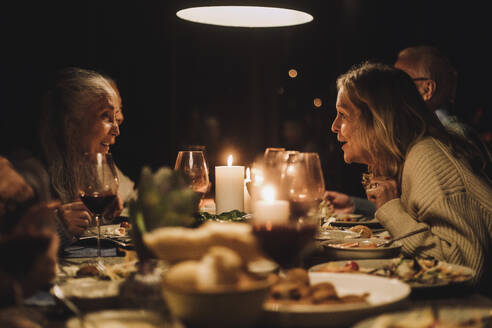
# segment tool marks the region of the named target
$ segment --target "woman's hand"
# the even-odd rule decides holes
[[[378,209],[387,202],[391,200],[399,197],[398,193],[398,189],[396,180],[380,177],[376,177],[371,179],[370,183],[367,185],[366,192],[367,197],[371,202],[375,204],[376,208]]]
[[[80,236],[88,227],[92,217],[89,211],[84,204],[80,201],[75,201],[77,202],[68,203],[61,205],[58,211],[59,216],[63,221],[69,233],[74,236]]]
[[[334,191],[325,191],[324,198],[326,200],[332,203],[333,204],[335,213],[348,214],[350,214],[354,212],[355,208],[355,206],[350,196],[343,193],[338,192]]]

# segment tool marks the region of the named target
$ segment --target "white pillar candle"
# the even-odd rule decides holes
[[[284,200],[275,200],[275,192],[274,188],[270,186],[265,186],[262,191],[262,195],[263,199],[254,202],[253,217],[255,222],[260,223],[264,223],[268,222],[272,224],[278,224],[287,223],[289,219],[290,214],[290,210],[288,201]]]
[[[219,214],[233,210],[237,210],[244,211],[244,166],[232,166],[232,155],[230,155],[228,161],[228,166],[215,166],[215,193],[216,213]]]
[[[247,185],[247,183],[251,183],[250,172],[250,168],[247,168],[246,171],[246,178],[244,181],[244,211],[247,213],[251,213],[252,209],[251,208],[251,197],[248,190]]]

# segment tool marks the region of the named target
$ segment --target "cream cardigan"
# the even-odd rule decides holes
[[[491,286],[492,260],[491,246],[492,234],[492,188],[480,178],[473,174],[465,163],[455,158],[446,146],[434,138],[428,137],[414,145],[407,155],[403,169],[401,198],[393,199],[379,208],[375,215],[382,225],[395,237],[407,232],[425,227],[429,230],[402,240],[404,255],[431,257],[451,263],[469,266],[477,271],[475,282]]]

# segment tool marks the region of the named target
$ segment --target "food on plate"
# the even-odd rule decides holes
[[[137,271],[136,264],[136,260],[127,262],[112,264],[107,264],[100,266],[91,263],[82,265],[79,267],[74,276],[78,278],[85,277],[92,277],[97,278],[103,280],[116,280],[123,279],[129,276],[133,272]]]
[[[360,234],[360,237],[365,238],[371,238],[373,235],[372,231],[369,227],[362,225],[355,225],[349,229],[350,231],[355,232]]]
[[[308,273],[304,269],[298,268],[287,270],[285,277],[280,278],[278,282],[271,287],[269,295],[266,301],[267,303],[282,304],[332,304],[355,303],[367,303],[368,293],[364,293],[360,295],[352,295],[339,296],[334,285],[328,282],[324,282],[310,285]]]
[[[245,268],[245,264],[240,255],[233,250],[222,246],[212,246],[208,250],[200,260],[188,260],[173,265],[165,275],[164,280],[165,284],[180,289],[203,291],[228,290],[246,290],[255,286],[255,282],[265,279],[260,279],[254,275],[250,275]]]
[[[322,217],[331,217],[335,214],[335,210],[334,206],[331,201],[330,201],[326,199],[320,202],[319,208],[319,212]]]
[[[397,278],[409,283],[417,283],[429,285],[466,281],[472,278],[471,271],[440,261],[433,259],[408,259],[401,257],[392,260],[379,267],[365,267],[354,261],[348,261],[345,265],[341,266],[335,262],[331,262],[323,266],[316,270],[318,272],[353,272],[366,273],[386,277]]]
[[[120,227],[130,229],[131,225],[128,221],[123,221],[120,223]]]
[[[262,257],[257,242],[252,233],[252,228],[250,224],[244,223],[219,222],[209,221],[196,228],[172,227],[165,227],[159,228],[147,233],[143,236],[144,242],[149,249],[160,259],[171,262],[177,262],[187,260],[200,260],[211,246],[223,246],[231,249],[237,252],[245,262],[247,262]]]
[[[439,310],[428,306],[427,307],[419,308],[403,313],[404,312],[393,314],[383,314],[374,319],[372,323],[367,327],[382,328],[426,328],[430,327],[439,328],[479,328],[487,326],[483,318],[479,316],[466,319],[467,318],[453,318],[453,320],[445,318],[438,318]]]
[[[102,273],[96,265],[92,264],[86,264],[84,265],[83,265],[77,270],[76,275],[78,277],[97,277]]]
[[[361,242],[361,241],[348,242],[344,243],[330,243],[329,246],[337,248],[343,248],[341,249],[352,248],[377,248],[378,246],[376,242],[366,240],[366,241]]]

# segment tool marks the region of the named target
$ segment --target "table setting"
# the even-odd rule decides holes
[[[204,197],[209,187],[207,160],[201,151],[179,152],[174,169],[162,167],[153,172],[149,167],[142,170],[138,198],[129,204],[129,217],[118,217],[111,223],[90,228],[76,243],[65,250],[59,260],[57,276],[47,295],[52,301],[49,306],[28,302],[30,308],[41,308],[51,327],[311,327],[390,327],[395,318],[412,318],[419,310],[427,316],[426,322],[447,321],[454,322],[453,314],[461,320],[461,314],[476,321],[485,320],[492,314],[492,301],[469,288],[474,276],[473,269],[430,259],[410,259],[402,257],[400,240],[412,235],[391,236],[381,225],[373,225],[375,219],[355,214],[336,214],[323,199],[324,185],[318,154],[268,148],[265,156],[248,167],[233,165],[233,157],[229,157],[227,165],[215,167],[216,194],[214,199]],[[478,305],[462,312],[453,310],[460,300],[467,300]],[[429,316],[427,308],[434,310]]]

